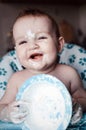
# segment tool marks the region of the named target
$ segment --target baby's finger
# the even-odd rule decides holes
[[[26,117],[22,118],[13,118],[12,121],[13,123],[17,124],[21,123],[25,121]]]
[[[19,112],[21,113],[16,112],[18,113],[12,112],[11,115],[13,118],[22,118],[27,116],[28,114],[28,112]]]
[[[16,113],[18,114],[13,114],[12,117],[12,121],[15,122],[19,123],[23,122],[26,118],[28,114],[26,113]]]
[[[19,100],[21,101],[16,101],[11,104],[12,107],[17,107],[24,106],[29,107],[30,105],[28,102],[24,101]]]
[[[15,107],[21,104],[21,102],[19,101],[15,101],[9,105],[13,106],[11,107]]]

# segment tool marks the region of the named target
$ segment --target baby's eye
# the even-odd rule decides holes
[[[19,42],[19,46],[20,45],[27,43],[27,41],[23,41]]]
[[[41,36],[37,38],[39,39],[37,40],[46,39],[48,38],[45,36]]]

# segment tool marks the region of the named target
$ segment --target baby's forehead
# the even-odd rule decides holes
[[[16,28],[20,28],[21,27],[22,29],[22,26],[28,28],[26,27],[31,28],[35,28],[33,29],[37,28],[35,29],[39,28],[43,28],[41,29],[45,28],[47,28],[45,29],[51,31],[49,30],[53,31],[51,30],[52,28],[51,24],[52,26],[51,21],[47,16],[34,16],[30,15],[30,16],[27,15],[19,18],[18,18],[13,27],[13,29]]]
[[[45,34],[43,33],[48,34],[49,34],[53,33],[50,22],[48,18],[43,16],[44,17],[35,16],[37,17],[29,16],[31,17],[26,16],[19,18],[16,22],[13,29],[13,35],[16,40],[18,38],[16,37],[27,36],[27,34],[32,37],[33,36],[40,33]]]
[[[45,22],[46,22],[46,23],[51,25],[52,22],[51,21],[48,17],[49,16],[43,15],[39,15],[35,16],[31,15],[26,15],[21,17],[20,17],[15,21],[14,25],[19,22],[24,22],[29,21],[27,22],[34,21],[44,21],[41,23]]]

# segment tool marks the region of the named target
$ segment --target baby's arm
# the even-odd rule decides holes
[[[4,106],[5,107],[1,110],[0,115],[0,120],[7,122],[19,123],[23,122],[26,118],[26,117],[28,114],[28,110],[26,106],[28,105],[24,102],[22,101],[14,101],[16,102],[12,102],[11,104]]]
[[[86,113],[86,91],[83,86],[82,81],[80,77],[76,71],[74,70],[70,73],[72,77],[70,78],[72,79],[71,82],[71,90],[72,98],[76,101],[74,102],[78,102],[82,107],[83,111],[85,111]]]
[[[9,81],[6,91],[4,95],[0,101],[0,120],[10,122],[16,123],[20,123],[24,121],[26,117],[27,113],[27,110],[25,110],[21,111],[20,107],[19,107],[22,103],[24,107],[24,103],[21,101],[15,101],[16,95],[18,91],[16,86],[16,82],[14,82],[13,78],[12,80]],[[13,84],[13,83],[15,83],[15,87]]]
[[[11,104],[15,99],[17,91],[17,88],[13,86],[12,82],[13,80],[14,81],[12,77],[12,80],[10,79],[8,84],[7,87],[7,88],[3,97],[1,98],[0,103],[0,120],[7,121],[11,121],[10,116],[11,116],[11,112],[13,108],[14,105]]]
[[[0,102],[0,112],[2,109],[3,108],[7,105],[13,102],[14,100],[15,102],[16,95],[18,91],[17,87],[16,87],[16,83],[14,81],[14,80],[15,79],[11,78],[8,83],[7,86],[5,93],[1,99]],[[14,82],[15,84],[15,85],[14,86]],[[2,106],[3,106],[3,107],[2,108]]]

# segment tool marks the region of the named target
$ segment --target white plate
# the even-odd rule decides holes
[[[29,110],[29,113],[27,117],[22,126],[23,126],[22,129],[25,130],[64,130],[67,128],[71,118],[72,112],[72,104],[70,95],[64,84],[61,81],[54,77],[50,75],[44,74],[41,74],[34,76],[26,81],[20,88],[17,96],[17,100],[23,100],[27,102],[28,104],[27,106]]]

